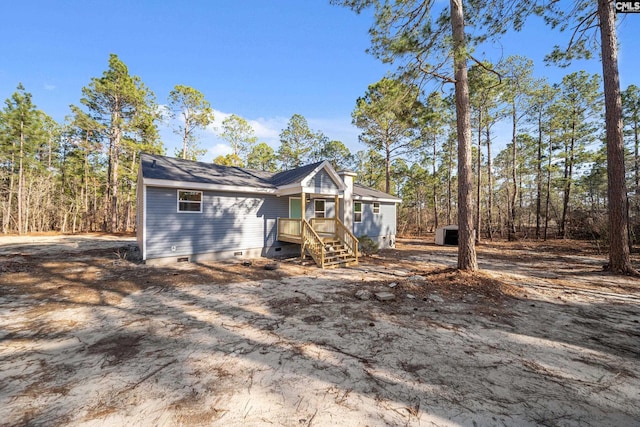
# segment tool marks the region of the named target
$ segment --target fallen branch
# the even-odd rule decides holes
[[[307,424],[308,427],[310,427],[311,426],[314,419],[318,411],[318,410],[317,408],[313,415],[309,420]]]
[[[117,397],[118,396],[124,393],[132,390],[159,372],[172,364],[177,362],[177,359],[173,359],[173,360],[167,363],[156,369],[142,378],[142,379],[135,383],[129,386],[117,393]]]

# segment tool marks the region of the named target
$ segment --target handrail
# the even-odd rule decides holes
[[[351,250],[355,257],[355,263],[358,264],[358,245],[359,241],[351,231],[337,218],[335,218],[335,230],[336,236],[340,238],[345,245]]]
[[[306,219],[302,219],[302,226],[301,238],[302,242],[302,256],[307,249],[311,256],[320,267],[324,269],[325,255],[325,250],[323,242],[311,225]]]

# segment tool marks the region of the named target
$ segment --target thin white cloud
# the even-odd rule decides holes
[[[358,142],[359,129],[352,125],[350,116],[343,118],[306,118],[312,131],[322,131],[329,139],[342,141],[353,153],[364,148],[362,144]],[[210,161],[217,156],[231,154],[231,148],[219,135],[223,121],[234,113],[214,110],[215,121],[202,132],[200,140],[202,146],[207,147],[207,153],[204,157],[203,161]],[[290,118],[279,116],[271,117],[245,118],[254,130],[259,142],[265,142],[277,151],[280,144],[279,134],[287,127]],[[165,131],[163,137],[169,156],[173,153],[179,138],[170,134],[169,122],[164,122]],[[158,107],[166,112],[166,106],[162,105]]]
[[[158,104],[157,107],[157,112],[161,115],[162,119],[162,125],[168,127],[169,127],[171,123],[170,112],[169,106],[166,104]]]
[[[214,121],[206,127],[206,131],[218,135],[221,129],[222,123],[226,118],[232,115],[232,113],[228,113],[213,109],[214,117]]]
[[[56,89],[57,87],[57,86],[50,84],[44,84],[44,89],[48,91],[52,91]]]
[[[232,153],[231,147],[226,144],[218,143],[208,149],[204,161],[211,161],[217,157],[226,155]]]
[[[254,130],[256,136],[260,142],[265,142],[275,148],[279,145],[279,135],[281,131],[286,125],[288,119],[280,117],[266,118],[261,117],[256,119],[251,119],[245,118]],[[206,127],[206,132],[214,135],[214,139],[217,139],[222,127],[222,122],[233,114],[214,109],[214,122]]]
[[[314,131],[320,131],[331,140],[338,140],[345,144],[350,150],[353,153],[364,148],[358,138],[360,130],[351,123],[351,117],[346,118],[326,118],[316,119],[312,118],[308,119],[309,127]]]
[[[273,146],[279,145],[279,136],[282,131],[287,126],[288,119],[283,117],[265,118],[261,117],[254,120],[248,120],[249,123],[253,128],[259,140],[266,142]]]

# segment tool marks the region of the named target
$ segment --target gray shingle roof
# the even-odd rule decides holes
[[[396,200],[401,203],[401,199],[384,192],[356,183],[354,183],[353,194],[358,197],[378,199],[392,200]]]
[[[141,153],[141,168],[143,178],[181,182],[210,184],[224,186],[247,187],[263,189],[277,189],[278,187],[299,182],[306,177],[323,162],[319,162],[279,173],[273,173],[236,167],[223,166],[205,162],[198,162],[173,158],[160,155]],[[383,192],[358,184],[354,184],[354,196],[359,197],[402,201],[402,200]]]
[[[307,176],[317,167],[324,162],[318,162],[313,164],[307,165],[294,169],[278,173],[272,176],[270,180],[274,185],[278,186],[282,186],[294,183],[300,181]]]
[[[277,173],[273,173],[242,168],[217,165],[212,163],[190,161],[163,156],[143,153],[141,157],[142,172],[144,178],[176,181],[183,182],[194,182],[210,184],[240,186],[263,188],[274,188],[298,182],[306,177],[323,162],[319,162],[294,169]]]
[[[260,188],[276,188],[271,182],[272,173],[257,171],[235,167],[222,166],[211,163],[190,161],[163,156],[143,153],[140,158],[143,178],[185,182],[191,182],[229,186],[242,186]]]

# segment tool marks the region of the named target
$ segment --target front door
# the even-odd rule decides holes
[[[302,211],[301,198],[290,197],[289,200],[289,218],[295,219],[299,219],[302,218]]]

